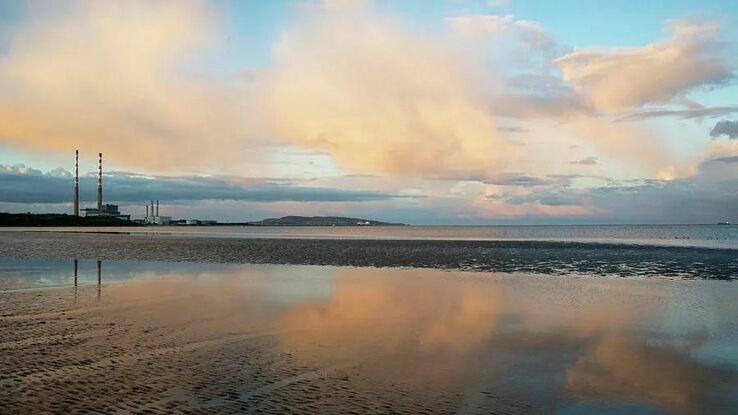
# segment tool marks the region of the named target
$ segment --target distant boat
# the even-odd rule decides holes
[[[731,225],[731,222],[727,221],[723,222],[718,222],[717,225]]]

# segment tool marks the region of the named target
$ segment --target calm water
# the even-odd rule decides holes
[[[314,266],[180,264],[134,262],[79,261],[75,281],[73,261],[1,259],[0,274],[0,413],[146,412],[159,413],[292,413],[659,414],[737,414],[738,410],[738,285],[729,282],[537,277],[530,275],[487,274],[411,269],[379,269]]]
[[[638,225],[578,226],[414,226],[392,227],[167,227],[125,228],[124,232],[187,235],[234,238],[335,238],[368,239],[427,239],[450,240],[537,240],[626,243],[708,247],[738,249],[738,225]],[[0,231],[26,230],[71,231],[78,232],[121,231],[122,228],[7,228]]]

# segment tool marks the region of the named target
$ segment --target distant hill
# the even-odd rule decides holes
[[[51,227],[74,226],[139,226],[135,223],[117,218],[89,217],[78,217],[73,215],[63,214],[36,214],[26,213],[22,214],[0,213],[0,227]]]
[[[390,223],[359,218],[324,216],[314,216],[310,217],[302,216],[284,216],[286,217],[265,219],[261,221],[247,223],[250,225],[259,226],[405,226],[405,224],[397,223]]]

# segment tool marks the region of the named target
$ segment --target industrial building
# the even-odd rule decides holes
[[[85,208],[81,209],[80,216],[85,217],[114,217],[126,220],[130,220],[130,215],[123,215],[120,213],[118,205],[109,204],[105,204],[100,208]]]
[[[102,153],[99,153],[97,196],[97,206],[94,208],[86,208],[80,209],[79,204],[79,151],[75,150],[75,165],[74,188],[74,215],[84,217],[99,217],[116,218],[124,220],[130,220],[130,215],[124,215],[120,213],[118,205],[108,204],[103,204],[102,171]]]
[[[213,225],[217,224],[217,221],[213,220],[208,220],[190,219],[186,219],[184,222],[185,225]]]
[[[153,201],[152,199],[151,203],[150,210],[148,204],[146,207],[146,214],[144,220],[144,224],[165,225],[169,225],[172,221],[172,217],[168,216],[159,216],[159,200]]]
[[[129,221],[131,220],[131,215],[125,215],[120,213],[118,205],[103,203],[103,182],[102,153],[99,153],[97,183],[97,203],[96,207],[84,208],[80,209],[79,188],[79,151],[75,150],[74,196],[74,215],[84,217],[97,217],[116,218]],[[213,225],[218,223],[212,220],[200,220],[194,219],[174,221],[171,216],[161,216],[159,213],[159,200],[152,200],[150,205],[146,205],[145,215],[143,219],[135,219],[133,222],[145,225]]]

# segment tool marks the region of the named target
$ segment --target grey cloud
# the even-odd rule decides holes
[[[708,160],[711,162],[734,163],[738,163],[738,156],[724,156],[726,157],[721,157],[715,158]]]
[[[521,186],[525,187],[538,186],[556,183],[557,180],[532,176],[518,172],[505,172],[492,177],[488,177],[482,174],[469,174],[461,173],[436,177],[437,180],[452,181],[459,181],[478,182],[486,184],[504,186]]]
[[[718,137],[722,135],[726,135],[732,139],[738,138],[738,120],[728,121],[729,120],[724,120],[719,122],[714,126],[710,132],[710,137]]]
[[[583,205],[585,201],[586,197],[582,195],[574,194],[560,194],[558,195],[551,195],[540,199],[541,204],[551,206],[576,206]]]
[[[153,199],[173,201],[222,200],[236,200],[262,202],[293,201],[298,202],[315,202],[374,201],[410,197],[405,195],[369,190],[350,190],[326,187],[309,187],[290,180],[250,179],[231,177],[175,176],[148,176],[124,172],[109,172],[104,178],[105,199],[112,202],[130,203],[147,201]],[[23,203],[63,203],[71,201],[73,186],[70,173],[60,169],[45,173],[23,166],[0,166],[0,202]],[[85,203],[95,200],[96,178],[94,173],[80,177],[80,197]]]
[[[520,93],[495,96],[490,101],[489,107],[491,112],[498,116],[516,119],[527,119],[553,117],[557,117],[586,112],[586,108],[582,106],[579,98],[568,94],[560,94],[554,93],[550,94]]]
[[[588,110],[574,90],[559,77],[546,74],[528,73],[511,77],[508,81],[514,92],[501,94],[495,91],[490,91],[490,111],[499,116],[515,119],[522,119],[554,117],[587,112]]]
[[[569,162],[569,164],[582,165],[596,165],[600,164],[598,158],[593,156],[591,156],[580,160]]]
[[[42,171],[28,167],[21,163],[22,164],[4,165],[0,165],[0,174],[13,174],[28,175],[39,176],[44,175]]]
[[[528,195],[520,196],[514,196],[507,199],[507,202],[513,205],[518,205],[537,202],[543,205],[552,206],[575,206],[582,205],[584,202],[585,196],[577,193],[564,190],[559,190],[555,191],[549,190],[539,192],[535,192]]]
[[[587,194],[583,191],[570,188],[571,181],[576,178],[594,176],[572,175],[549,175],[550,180],[547,181],[548,186],[542,186],[534,188],[527,194],[499,197],[497,199],[503,199],[508,203],[512,205],[519,205],[529,203],[538,203],[549,206],[578,206],[583,205],[587,198]]]
[[[511,185],[527,187],[546,185],[552,183],[552,181],[547,179],[526,175],[513,173],[509,173],[496,178],[490,179],[478,180],[486,184],[501,185]]]
[[[638,121],[652,118],[663,117],[673,117],[681,119],[710,118],[718,117],[738,112],[738,106],[721,106],[717,107],[699,107],[683,109],[651,109],[635,111],[627,114],[615,120],[619,122]]]
[[[40,170],[29,167],[22,163],[19,164],[5,165],[0,164],[0,174],[12,174],[34,176],[44,176],[53,177],[72,178],[72,173],[62,168],[56,168],[47,172],[43,172]]]
[[[572,180],[580,178],[592,178],[601,179],[607,181],[606,177],[594,175],[570,174],[550,174],[543,177],[532,176],[520,173],[508,173],[494,178],[465,178],[461,179],[457,178],[459,180],[478,181],[487,184],[506,186],[518,186],[527,187],[550,186],[566,187],[570,185]],[[582,164],[590,164],[588,161]]]
[[[557,44],[538,22],[527,20],[517,20],[511,15],[481,14],[451,17],[447,18],[453,29],[460,33],[466,34],[494,36],[499,40],[506,37],[511,39],[515,39],[528,48],[532,52],[542,54],[550,59],[565,53],[568,49]]]
[[[611,178],[604,176],[599,175],[581,174],[548,174],[547,177],[553,179],[557,179],[558,183],[566,182],[570,181],[574,179],[585,178],[591,178],[598,179],[610,182]]]
[[[536,94],[540,96],[546,96],[553,97],[568,96],[575,100],[577,94],[568,84],[563,81],[560,77],[545,73],[526,73],[513,76],[509,79],[510,85],[516,89],[525,93]]]
[[[599,212],[592,218],[599,222],[614,223],[712,223],[725,220],[734,221],[738,220],[738,212],[735,208],[738,204],[738,156],[724,156],[704,161],[699,167],[698,173],[693,176],[674,180],[663,180],[653,179],[634,181],[626,181],[616,184],[586,189],[579,189],[563,187],[548,187],[536,189],[527,195],[512,197],[506,200],[512,204],[532,203],[536,202],[546,205],[587,205]]]
[[[54,177],[70,178],[72,177],[72,173],[62,168],[56,168],[46,173],[46,175]]]

